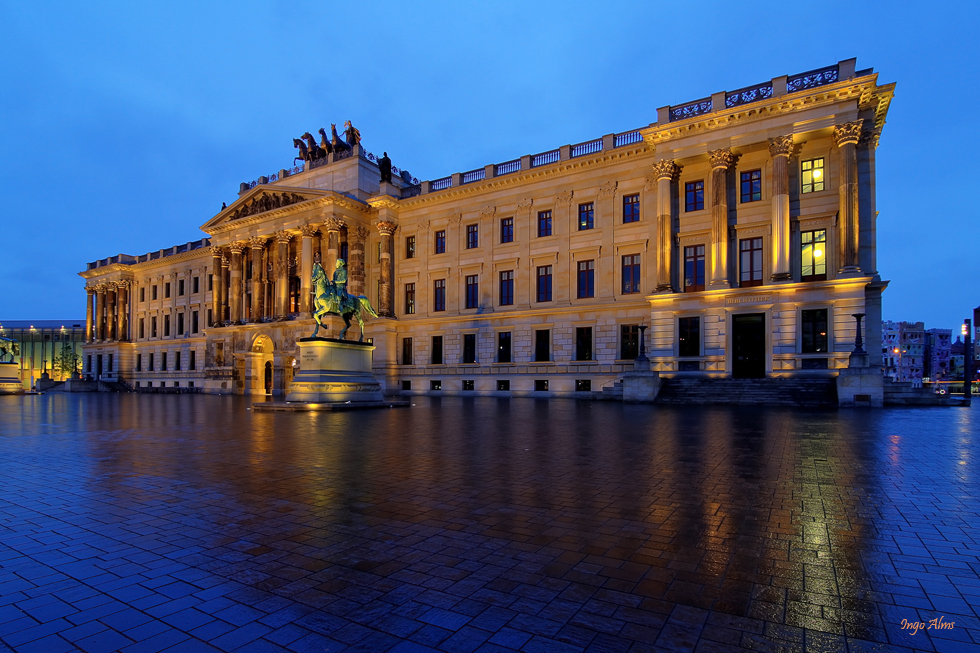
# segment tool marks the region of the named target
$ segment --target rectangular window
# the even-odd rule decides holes
[[[140,317],[139,321],[138,334],[139,339],[145,338],[145,319]]]
[[[501,219],[501,243],[510,243],[514,241],[514,219],[510,217]]]
[[[826,280],[826,257],[827,251],[826,230],[801,231],[801,281],[815,281]]]
[[[152,299],[154,301],[158,299],[158,287],[154,284],[151,288],[151,301]]]
[[[185,282],[183,279],[179,280],[178,281],[178,296],[184,296],[185,290]]]
[[[402,365],[414,365],[413,340],[410,336],[402,339]]]
[[[166,282],[164,286],[164,297],[166,298],[170,298],[171,296],[171,286],[170,282]]]
[[[478,224],[472,224],[466,226],[466,249],[473,249],[479,247],[478,228]]]
[[[148,370],[151,371],[155,371],[155,354],[150,352],[149,357],[149,363]]]
[[[762,275],[762,237],[743,239],[739,240],[740,272],[740,287],[760,286],[763,282]]]
[[[741,203],[746,203],[762,200],[761,170],[753,170],[740,173],[740,191]]]
[[[200,286],[199,283],[199,278],[200,277],[196,276],[192,278],[192,294],[196,294],[199,293]]]
[[[406,259],[411,259],[415,258],[416,254],[416,238],[414,235],[406,237]]]
[[[145,302],[145,287],[140,287],[139,290],[139,302]]]
[[[137,353],[136,358],[136,371],[142,371],[142,355],[141,353]]]
[[[640,292],[640,254],[626,255],[622,257],[622,294],[634,294]]]
[[[536,379],[534,382],[534,392],[544,392],[548,391],[549,384],[547,379],[542,380]]]
[[[627,325],[621,325],[621,336],[620,359],[625,360],[631,360],[636,358],[639,354],[639,344],[640,334],[639,325],[629,324]]]
[[[462,391],[475,391],[475,380],[467,380],[463,379],[462,382]]]
[[[477,339],[477,335],[473,333],[463,334],[463,341],[462,364],[472,364],[476,363]]]
[[[511,332],[498,332],[497,362],[502,363],[508,363],[512,362],[512,343]]]
[[[213,313],[211,308],[210,307],[207,311],[206,316],[207,316],[207,320],[206,324],[210,325],[214,325],[212,319]]]
[[[704,245],[697,245],[695,246],[689,246],[684,248],[685,265],[685,292],[703,291],[705,286],[705,249]]]
[[[638,222],[640,218],[640,213],[639,194],[633,194],[631,195],[624,195],[623,200],[623,223],[627,223]]]
[[[435,391],[442,391],[442,385],[441,380],[430,380],[430,390]]]
[[[165,338],[170,336],[170,330],[171,324],[170,315],[164,315],[164,330],[163,334]]]
[[[177,335],[184,335],[184,313],[177,313]]]
[[[213,281],[214,275],[209,273],[208,278],[208,291],[213,291]]]
[[[446,310],[446,288],[444,279],[434,280],[433,312],[434,311],[438,312]]]
[[[405,314],[414,314],[416,310],[415,299],[415,283],[407,283],[405,286],[405,308],[404,310]]]
[[[111,352],[109,355],[108,353],[108,372],[113,372],[113,368],[114,356]]]
[[[593,353],[592,352],[593,343],[592,334],[592,327],[576,327],[575,334],[575,360],[582,361],[592,360]]]
[[[189,353],[189,361],[188,370],[196,370],[196,350],[191,349]]]
[[[552,212],[548,210],[546,211],[540,211],[538,214],[538,230],[537,228],[538,237],[552,236]]]
[[[538,302],[545,302],[552,301],[552,266],[541,266],[537,267],[537,291],[536,296]]]
[[[164,351],[161,355],[161,371],[168,371],[168,353]]]
[[[685,185],[685,211],[690,212],[704,210],[704,180],[698,180],[700,181],[688,182]]]
[[[801,310],[801,352],[805,354],[814,353],[823,353],[828,351],[828,313],[827,309]]]
[[[199,332],[199,312],[195,310],[191,314],[191,333],[195,334]]]
[[[500,272],[499,297],[499,305],[514,305],[514,272],[511,270]]]
[[[157,338],[157,317],[152,315],[151,320],[151,338]]]
[[[678,319],[678,355],[682,357],[695,357],[701,355],[700,346],[700,317],[685,317]]]
[[[445,230],[440,230],[435,232],[435,254],[440,254],[445,253],[446,249],[446,234]]]
[[[589,230],[594,228],[594,206],[592,202],[579,205],[579,221],[578,230]]]
[[[550,330],[540,330],[535,330],[535,356],[534,360],[537,362],[547,362],[551,360],[551,350],[550,345],[551,343]]]
[[[410,391],[411,389],[411,381],[409,380],[403,380],[401,383],[401,389],[404,391]]]
[[[510,391],[510,380],[497,380],[497,391]]]
[[[443,336],[431,336],[431,356],[430,360],[431,364],[443,364]]]
[[[587,379],[575,379],[575,391],[580,392],[587,392],[591,391],[591,380]]]
[[[478,308],[479,304],[479,279],[478,275],[467,275],[465,279],[465,307],[468,309]]]
[[[579,261],[577,265],[578,270],[577,279],[577,298],[590,298],[595,296],[595,267],[594,260],[588,260],[586,261]]]
[[[178,350],[175,354],[175,364],[174,368],[176,371],[180,371],[182,367],[182,352]]]
[[[802,161],[801,166],[801,193],[807,193],[823,191],[825,187],[824,168],[824,158],[816,158],[814,159]]]

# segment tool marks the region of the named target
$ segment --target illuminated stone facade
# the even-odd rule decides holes
[[[856,71],[854,59],[833,66],[658,110],[657,121],[643,128],[420,183],[397,171],[391,183],[381,182],[376,159],[361,148],[243,185],[239,199],[201,227],[211,239],[140,257],[117,257],[94,263],[83,273],[90,295],[91,353],[114,351],[118,375],[131,384],[202,389],[211,392],[285,392],[292,377],[297,339],[310,334],[309,279],[315,253],[330,271],[338,256],[348,260],[350,292],[367,295],[382,317],[369,321],[366,333],[376,344],[375,370],[388,391],[582,396],[611,388],[633,365],[642,324],[653,369],[664,375],[753,376],[832,375],[846,365],[855,337],[854,313],[866,313],[867,342],[879,342],[882,282],[876,265],[875,150],[895,85],[879,86],[873,71]],[[328,335],[336,335],[343,322],[329,317]]]

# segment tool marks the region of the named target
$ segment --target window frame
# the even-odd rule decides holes
[[[800,264],[801,282],[827,281],[827,228],[809,229],[800,231]],[[822,243],[823,251],[822,262],[817,261],[812,252],[814,244]],[[809,266],[812,271],[809,275],[804,272]],[[808,242],[805,236],[812,234],[811,238]],[[821,240],[816,238],[817,234],[822,234]],[[809,256],[810,265],[805,264]],[[823,272],[817,272],[822,267]]]
[[[466,249],[475,249],[479,247],[479,225],[475,223],[466,225]]]
[[[595,229],[594,210],[594,202],[579,203],[579,214],[578,231],[583,231]]]
[[[446,279],[437,279],[433,281],[433,312],[446,312]]]
[[[592,326],[575,326],[575,362],[594,361],[594,330]]]
[[[440,365],[444,364],[444,341],[442,335],[432,335],[430,341],[430,364],[435,365]]]
[[[465,309],[474,309],[479,308],[479,275],[466,275],[464,280],[465,282]]]
[[[416,295],[415,282],[404,283],[404,311],[406,315],[413,315],[416,311]]]
[[[704,210],[704,179],[685,182],[685,212],[694,212]]]
[[[501,218],[501,230],[500,243],[505,244],[514,242],[514,217]]]
[[[434,236],[434,254],[437,255],[446,253],[446,230],[436,230]]]
[[[499,273],[499,306],[510,306],[514,305],[514,291],[515,287],[514,276],[514,270],[501,270]]]
[[[625,295],[641,293],[641,265],[642,263],[641,254],[637,253],[635,254],[624,254],[621,258],[621,294]]]
[[[414,259],[416,256],[416,235],[411,235],[406,237],[405,242],[405,259]]]
[[[553,301],[553,270],[552,265],[536,266],[536,295],[536,303],[544,303]]]
[[[826,190],[826,170],[825,157],[813,157],[815,158],[800,161],[800,189],[801,194],[809,194]],[[817,169],[821,173],[815,176],[819,179],[814,182],[814,173]]]
[[[763,239],[760,235],[738,239],[739,263],[739,287],[754,287],[763,285],[764,260],[763,255]],[[746,267],[746,257],[749,261]],[[748,272],[748,278],[745,277]]]
[[[478,350],[477,335],[476,333],[464,333],[461,354],[461,364],[477,364],[478,362],[477,354]]]
[[[762,180],[761,169],[754,169],[740,172],[740,203],[748,203],[762,201]]]
[[[402,365],[414,365],[414,346],[412,337],[403,337],[402,340],[401,355],[400,357]]]
[[[701,315],[694,316],[678,316],[677,321],[677,337],[678,357],[692,358],[702,356],[701,330]],[[695,328],[691,329],[692,324]]]
[[[537,233],[539,238],[548,237],[553,236],[553,217],[552,210],[544,210],[538,212]]]
[[[830,311],[826,308],[800,309],[800,354],[829,354],[830,332],[829,326]],[[822,313],[823,334],[817,332],[821,323],[820,319],[812,319]]]
[[[640,333],[639,324],[620,324],[620,360],[635,360],[639,355]]]
[[[497,331],[497,342],[496,363],[513,363],[513,339],[511,331]]]
[[[622,222],[625,224],[635,223],[640,221],[640,214],[639,193],[635,193],[628,195],[623,195],[623,218]]]
[[[551,334],[551,329],[535,329],[534,356],[534,362],[552,362],[552,357]]]
[[[595,298],[595,259],[589,259],[587,260],[581,260],[577,262],[577,299]]]
[[[696,244],[692,245],[684,246],[683,250],[684,270],[684,292],[697,292],[705,290],[706,260],[706,246],[703,244]],[[693,267],[694,281],[700,280],[700,283],[689,283],[691,276],[689,272]]]

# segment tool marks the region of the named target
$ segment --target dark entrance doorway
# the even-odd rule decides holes
[[[733,378],[765,378],[766,336],[765,313],[732,315],[732,346]]]
[[[103,373],[103,355],[99,353],[96,357],[96,379],[100,379]]]
[[[272,362],[266,362],[264,366],[264,390],[267,395],[272,393],[273,379],[273,367]]]

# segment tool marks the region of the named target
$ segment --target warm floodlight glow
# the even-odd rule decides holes
[[[821,258],[823,255],[823,250],[818,247],[817,247],[813,249],[813,254],[815,258]]]
[[[814,180],[819,180],[822,176],[822,169],[818,168],[815,168],[812,173]]]

